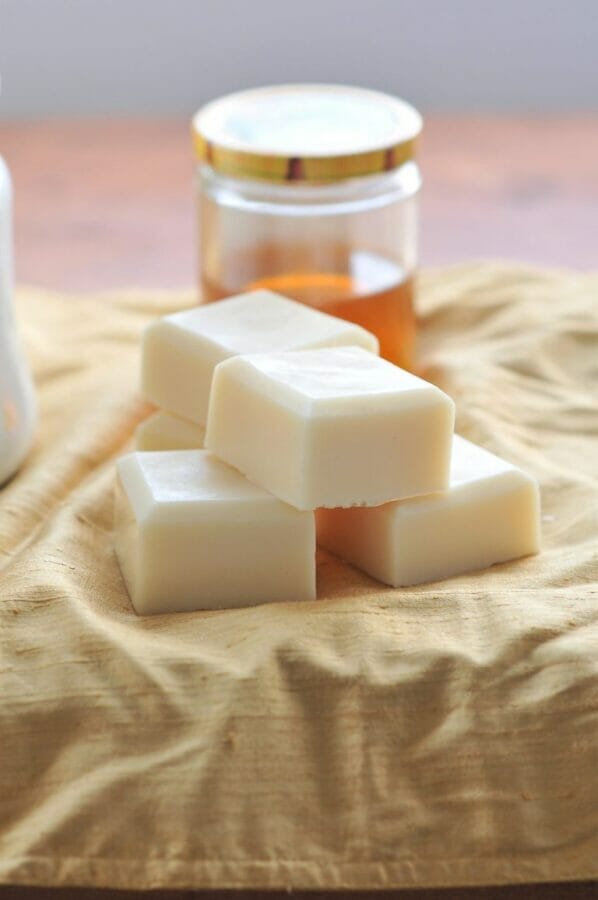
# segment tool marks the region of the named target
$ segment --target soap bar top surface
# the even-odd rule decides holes
[[[268,290],[257,290],[166,316],[166,321],[213,342],[232,354],[247,354],[339,344],[356,344],[377,354],[378,342],[375,336],[363,328],[300,303]]]
[[[450,488],[454,489],[461,485],[486,480],[507,472],[521,472],[516,466],[493,454],[489,451],[473,443],[458,435],[454,435],[450,472]]]
[[[356,325],[318,311],[269,291],[260,290],[169,315],[157,320],[146,329],[143,336],[141,387],[145,398],[157,406],[199,424],[206,424],[212,378],[215,366],[225,360],[243,353],[274,352],[285,350],[302,350],[315,347],[343,345],[357,345],[373,353],[378,354],[378,341],[371,333]]]
[[[389,399],[396,398],[406,406],[412,401],[420,405],[426,395],[435,399],[443,393],[433,385],[383,359],[354,346],[301,351],[300,355],[288,352],[246,355],[235,361],[239,368],[243,367],[245,376],[256,384],[260,384],[299,412],[324,413],[337,409],[339,413],[358,410],[374,412],[388,407]]]
[[[134,453],[121,458],[117,464],[118,474],[129,476],[127,492],[141,519],[150,504],[156,504],[157,513],[166,504],[209,502],[213,504],[246,502],[259,500],[273,505],[280,503],[272,495],[247,480],[235,470],[209,452],[185,451]]]
[[[336,347],[302,351],[237,356],[222,363],[216,368],[205,441],[208,448],[245,474],[248,478],[299,509],[381,504],[394,499],[446,489],[448,482],[455,403],[437,387],[358,347]]]

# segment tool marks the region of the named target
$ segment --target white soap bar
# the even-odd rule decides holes
[[[315,523],[313,513],[301,513],[248,482],[237,472],[204,450],[133,453],[119,460],[115,509],[115,547],[125,582],[135,610],[139,615],[227,607],[240,607],[272,601],[315,600]]]
[[[266,290],[260,290],[160,318],[145,330],[142,346],[142,392],[147,400],[164,409],[201,424],[207,421],[208,404],[213,371],[217,364],[238,354],[303,349],[325,346],[348,345],[361,346],[374,353],[378,353],[378,341],[372,334],[359,326],[328,315]]]
[[[259,354],[233,358],[220,364],[215,371],[205,445],[253,481],[299,509],[378,504],[398,498],[447,488],[454,414],[454,402],[436,387],[356,346],[273,354]]]
[[[160,410],[151,415],[138,426],[135,433],[135,445],[137,450],[144,451],[174,450],[187,449],[201,449],[204,445],[205,427],[170,413]]]
[[[454,436],[450,486],[447,492],[390,503],[376,508],[321,510],[317,513],[317,539],[326,548],[383,582],[395,586],[409,586],[485,568],[491,565],[538,552],[540,539],[540,509],[539,490],[536,481],[512,465],[462,438]]]

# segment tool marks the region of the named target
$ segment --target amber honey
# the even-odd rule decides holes
[[[372,254],[362,252],[348,253],[335,255],[339,259],[344,256],[343,262],[346,272],[293,270],[240,282],[238,288],[215,284],[204,278],[202,285],[204,302],[210,302],[242,290],[265,288],[275,291],[328,313],[358,324],[374,333],[380,341],[381,355],[404,368],[412,369],[414,365],[416,326],[413,303],[413,280],[405,275],[396,264]],[[267,260],[262,251],[259,255],[260,269],[268,271]],[[247,259],[241,267],[248,275]]]

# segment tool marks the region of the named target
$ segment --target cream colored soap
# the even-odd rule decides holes
[[[535,480],[510,464],[462,438],[454,436],[450,486],[446,492],[386,504],[375,508],[320,510],[317,514],[318,541],[325,547],[382,582],[395,586],[409,586],[481,569],[491,565],[538,552],[540,537],[540,506],[538,485]]]
[[[220,364],[215,371],[205,445],[253,481],[299,509],[378,504],[394,499],[447,488],[454,414],[454,402],[439,389],[358,347],[314,349],[297,353],[260,354],[236,357]]]
[[[190,449],[201,449],[204,445],[205,428],[197,423],[191,422],[180,417],[160,410],[150,416],[137,427],[135,434],[135,445],[137,450],[148,451]]]
[[[115,512],[115,548],[128,591],[137,614],[149,614],[228,607],[240,607],[272,601],[310,600],[315,598],[315,525],[313,513],[301,513],[250,483],[237,472],[205,450],[132,453],[118,461]]]
[[[363,328],[318,311],[269,291],[260,290],[166,316],[158,320],[145,330],[142,347],[142,391],[146,399],[158,406],[200,424],[206,424],[213,370],[217,364],[239,354],[304,349],[323,346],[352,345],[361,346],[374,353],[378,352],[378,340]]]

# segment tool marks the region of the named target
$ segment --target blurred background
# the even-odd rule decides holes
[[[115,281],[151,285],[188,284],[194,279],[192,164],[187,119],[207,99],[244,87],[292,81],[325,81],[375,87],[407,98],[422,110],[428,120],[421,151],[424,176],[423,262],[434,265],[474,258],[502,257],[587,268],[596,266],[596,251],[588,236],[595,227],[598,207],[598,3],[594,0],[375,0],[286,0],[2,0],[0,7],[0,150],[13,170],[17,191],[17,243],[20,278],[63,286],[111,286]],[[68,277],[56,257],[67,235],[74,251]]]
[[[120,115],[187,116],[209,98],[245,87],[289,81],[328,81],[362,85],[405,96],[425,112],[472,112],[489,111],[535,113],[593,110],[598,104],[598,3],[594,0],[455,0],[309,0],[300,3],[281,0],[1,0],[0,57],[3,82],[2,113],[3,117]]]

